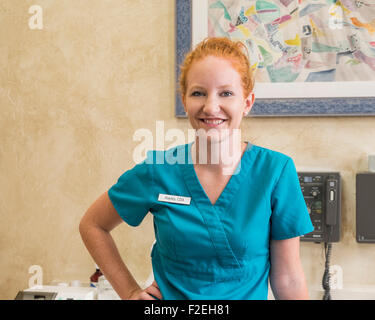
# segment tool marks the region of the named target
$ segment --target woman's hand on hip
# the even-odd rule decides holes
[[[144,289],[138,289],[132,292],[128,299],[129,300],[156,300],[156,298],[161,299],[162,299],[162,296],[159,288],[155,280],[150,286]]]

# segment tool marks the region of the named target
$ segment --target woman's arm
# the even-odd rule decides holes
[[[159,290],[155,281],[150,287],[142,290],[139,286],[124,263],[121,257],[114,241],[109,232],[123,221],[113,206],[110,200],[107,191],[92,204],[83,217],[79,225],[79,230],[84,243],[90,254],[114,289],[122,299],[139,299],[143,300],[154,299],[150,294],[160,299],[162,298]]]
[[[271,256],[270,283],[275,299],[285,300],[290,299],[296,300],[301,299],[309,299],[305,276],[301,265],[299,253],[299,237],[283,240],[271,240],[270,248]]]

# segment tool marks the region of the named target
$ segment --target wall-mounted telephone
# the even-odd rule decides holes
[[[304,196],[311,220],[314,226],[314,231],[300,237],[301,241],[324,242],[336,242],[340,241],[341,223],[341,178],[339,172],[298,172],[299,179],[303,195]]]

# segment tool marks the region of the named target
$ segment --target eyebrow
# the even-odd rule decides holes
[[[233,85],[229,84],[225,84],[225,85],[218,86],[219,89],[228,88],[233,88]],[[191,89],[203,89],[205,88],[199,85],[193,85],[192,84]]]

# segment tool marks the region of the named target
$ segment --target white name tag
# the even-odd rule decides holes
[[[186,197],[174,195],[163,194],[159,194],[158,201],[174,203],[182,204],[186,205],[190,205],[191,197]]]

